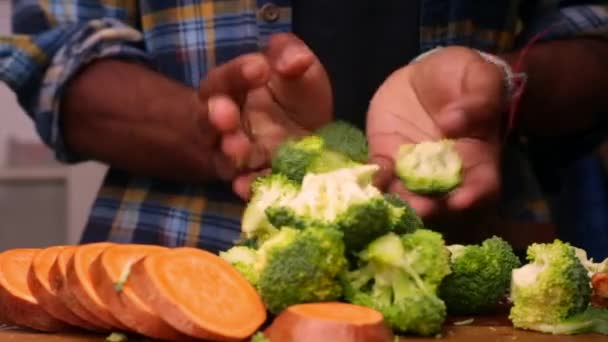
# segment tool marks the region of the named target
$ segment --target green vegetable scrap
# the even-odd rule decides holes
[[[128,338],[126,334],[117,332],[113,332],[108,336],[107,336],[105,340],[108,342],[124,342],[128,341]]]
[[[400,178],[407,189],[413,192],[421,194],[436,194],[449,192],[461,184],[463,175],[463,164],[461,159],[454,147],[454,142],[448,138],[436,141],[427,141],[415,144],[405,144],[401,145],[396,156],[395,171]]]

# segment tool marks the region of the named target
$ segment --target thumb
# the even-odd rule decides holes
[[[299,116],[291,118],[305,129],[315,129],[331,121],[333,109],[332,91],[327,73],[321,63],[310,48],[302,41],[293,34],[277,34],[272,36],[268,44],[266,55],[271,66],[274,71],[271,75],[268,86],[280,105],[284,108],[287,113],[297,113]]]

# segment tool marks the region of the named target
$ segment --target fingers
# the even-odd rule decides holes
[[[463,181],[459,187],[447,197],[446,202],[448,209],[457,212],[479,208],[493,206],[497,201],[499,195],[500,187],[499,152],[492,144],[480,142],[474,142],[461,142],[457,144],[458,151],[463,157]]]
[[[209,112],[208,117],[209,121],[219,132],[226,133],[235,132],[240,125],[240,110],[236,103],[232,99],[225,95],[212,95],[207,102]]]
[[[236,177],[236,178],[233,182],[233,191],[240,197],[247,202],[251,197],[251,185],[256,178],[270,173],[270,168],[262,171],[250,173]]]
[[[292,34],[278,34],[271,37],[265,54],[269,63],[274,71],[271,75],[268,86],[274,97],[288,115],[298,115],[290,118],[304,128],[310,130],[315,129],[329,122],[333,115],[333,107],[332,92],[329,79],[324,68],[318,59],[305,43]]]
[[[206,100],[212,95],[223,94],[234,100],[238,105],[242,104],[248,92],[252,89],[262,86],[268,81],[270,73],[270,67],[265,57],[261,54],[248,54],[236,58],[222,65],[216,67],[212,69],[201,83],[199,89],[199,94],[202,100]]]
[[[299,77],[311,67],[317,60],[315,55],[304,42],[292,34],[275,34],[270,39],[265,54],[269,60],[271,67],[284,77],[289,78]]]

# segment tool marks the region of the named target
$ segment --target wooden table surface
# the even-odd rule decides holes
[[[454,326],[451,322],[447,322],[441,339],[416,337],[404,337],[400,340],[406,342],[413,341],[445,341],[468,342],[523,342],[608,342],[608,336],[596,334],[591,334],[568,336],[557,336],[513,329],[504,317],[498,316],[494,317],[476,317],[472,325]],[[0,329],[0,342],[10,341],[19,342],[105,342],[107,335],[65,334],[45,334],[26,331],[15,328],[5,328]],[[150,342],[153,340],[134,336],[128,338],[128,342]]]

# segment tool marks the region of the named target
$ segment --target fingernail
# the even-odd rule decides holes
[[[300,60],[306,58],[310,56],[310,52],[306,49],[298,45],[291,45],[286,47],[281,56],[278,62],[277,67],[281,69],[285,69],[296,63]]]

